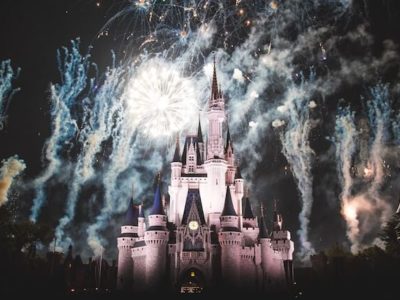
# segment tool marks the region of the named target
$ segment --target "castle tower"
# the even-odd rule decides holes
[[[131,255],[131,249],[138,237],[138,218],[139,212],[138,207],[133,205],[133,200],[131,199],[129,203],[126,215],[124,224],[121,228],[121,235],[117,238],[118,250],[119,250],[118,257],[117,289],[122,290],[129,290],[132,288],[133,280],[133,274],[132,270],[133,266]]]
[[[237,201],[238,212],[239,216],[242,216],[243,215],[242,210],[242,201],[244,193],[244,181],[241,174],[240,168],[238,165],[236,168],[234,182],[236,199]]]
[[[221,273],[223,282],[232,287],[237,287],[240,281],[240,254],[242,238],[242,233],[239,229],[239,218],[234,208],[232,201],[230,188],[227,185],[224,207],[220,218],[221,220],[221,228],[218,237],[221,248]]]
[[[218,85],[215,60],[214,59],[213,75],[211,89],[211,96],[209,100],[208,114],[208,129],[207,152],[207,159],[204,164],[204,168],[207,173],[207,195],[213,195],[213,199],[207,203],[204,208],[208,215],[210,225],[214,225],[219,229],[219,218],[224,204],[227,166],[224,153],[223,125],[225,121],[225,101],[219,88]]]
[[[274,253],[273,249],[271,245],[271,239],[269,238],[267,229],[265,225],[264,217],[263,213],[263,209],[261,206],[261,216],[259,220],[259,242],[261,246],[261,265],[262,269],[261,280],[261,289],[265,291],[270,289],[273,285],[276,278],[278,274],[276,274],[274,257]]]
[[[208,116],[208,122],[209,120],[208,129],[207,159],[217,158],[223,158],[224,154],[223,129],[223,124],[225,120],[225,102],[221,92],[218,87],[215,60],[214,62],[213,74],[211,96],[209,101]]]
[[[164,282],[165,284],[166,268],[167,245],[169,237],[169,233],[166,227],[167,222],[167,218],[164,211],[162,203],[160,187],[160,183],[159,181],[155,192],[153,205],[150,213],[148,217],[149,226],[144,235],[144,240],[147,248],[146,257],[146,266],[145,270],[146,276],[146,286],[151,289],[153,287],[159,287]]]
[[[139,238],[143,238],[144,237],[144,233],[146,229],[145,218],[143,206],[143,204],[141,204],[139,208],[138,226],[138,236]]]
[[[292,284],[294,280],[293,260],[294,244],[291,240],[291,235],[289,231],[283,229],[283,220],[282,215],[278,212],[277,208],[277,204],[275,200],[274,205],[274,214],[273,221],[274,221],[273,225],[274,229],[272,233],[272,246],[275,251],[279,251],[281,255],[281,259],[283,260],[284,274],[284,281],[288,284]]]
[[[178,195],[180,188],[181,177],[182,171],[182,162],[181,158],[179,141],[179,137],[177,135],[175,150],[173,160],[171,164],[171,183],[168,190],[171,197],[175,201],[171,201],[170,206],[169,213],[169,217],[170,221],[174,223],[178,222],[178,218],[177,203]]]
[[[242,219],[242,231],[244,235],[245,246],[246,245],[252,245],[256,243],[259,234],[259,230],[257,221],[257,217],[254,216],[249,198],[247,196],[245,199],[245,204],[244,213]]]

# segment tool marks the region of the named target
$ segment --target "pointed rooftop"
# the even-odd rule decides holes
[[[176,140],[176,144],[173,160],[173,162],[181,162],[180,149],[179,140],[179,136],[178,134]]]
[[[247,219],[254,219],[254,214],[253,214],[250,201],[248,197],[246,197],[245,202],[245,206],[244,213],[243,217]]]
[[[241,174],[240,168],[241,167],[237,166],[235,174],[235,178],[233,179],[243,179],[242,175]]]
[[[150,215],[162,215],[166,214],[164,212],[161,194],[160,187],[160,174],[158,180],[158,181],[156,189],[154,196],[153,205],[150,212]]]
[[[237,216],[237,214],[234,208],[233,204],[230,190],[229,186],[227,186],[226,193],[225,201],[223,210],[221,216]]]
[[[264,219],[264,216],[261,216],[259,219],[259,238],[261,239],[268,238],[268,231],[267,231]]]
[[[230,131],[229,129],[229,125],[227,129],[226,143],[225,148],[225,152],[227,152],[228,148],[231,147],[233,153],[233,145],[231,139]]]
[[[201,201],[201,197],[198,189],[189,189],[188,192],[185,205],[184,212],[182,219],[182,224],[186,225],[191,220],[195,219],[199,220],[200,225],[201,224],[206,224],[203,210]]]
[[[212,86],[211,95],[211,100],[213,100],[218,99],[220,95],[218,87],[218,83],[217,79],[216,68],[215,56],[214,55],[213,70]]]
[[[138,217],[139,213],[138,209],[133,203],[133,199],[131,198],[128,206],[125,218],[125,222],[124,222],[123,226],[138,226]]]
[[[203,137],[201,125],[200,119],[199,117],[198,130],[197,135],[197,139],[198,143],[204,143],[203,141]]]

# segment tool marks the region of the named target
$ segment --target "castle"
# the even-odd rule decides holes
[[[208,107],[208,129],[207,142],[204,143],[200,121],[197,134],[186,136],[182,155],[178,139],[171,167],[171,180],[168,190],[170,201],[168,207],[163,203],[159,182],[155,191],[153,205],[147,218],[147,222],[142,208],[134,205],[132,199],[129,205],[126,218],[117,241],[119,253],[118,262],[117,289],[128,291],[152,291],[164,288],[181,292],[199,292],[212,289],[220,286],[258,291],[268,291],[285,288],[293,282],[293,266],[292,262],[294,247],[289,231],[282,229],[282,216],[274,210],[272,233],[268,233],[265,225],[264,216],[258,217],[254,215],[248,195],[244,195],[244,180],[236,163],[233,145],[228,127],[224,141],[224,127],[227,127],[224,97],[218,85],[215,62],[210,96]]]

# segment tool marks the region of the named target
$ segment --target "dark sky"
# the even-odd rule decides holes
[[[58,82],[59,76],[57,68],[56,51],[61,47],[69,44],[71,40],[80,37],[82,49],[86,49],[89,44],[94,46],[92,53],[93,59],[102,71],[111,61],[111,50],[114,49],[118,54],[124,47],[120,33],[113,31],[107,36],[97,39],[97,35],[108,19],[115,14],[124,3],[124,0],[36,0],[1,0],[0,5],[0,60],[11,59],[14,68],[20,67],[22,71],[15,85],[22,89],[13,97],[8,113],[8,122],[6,128],[0,132],[0,160],[17,154],[26,162],[28,167],[24,175],[26,179],[33,178],[41,171],[41,156],[44,143],[50,132],[49,99],[49,82]],[[382,41],[389,38],[399,45],[400,41],[400,1],[353,0],[353,15],[350,19],[349,27],[364,18],[368,25],[368,30],[374,38],[374,52],[379,53],[382,49]],[[295,200],[298,194],[294,181],[289,171],[283,169],[286,164],[279,147],[271,145],[271,150],[267,151],[268,158],[264,159],[256,171],[262,176],[265,168],[275,167],[277,172],[274,196],[283,197],[293,200],[294,208],[284,211],[287,219],[297,220],[299,205]],[[329,223],[329,228],[337,227],[344,231],[344,222],[335,215],[327,214],[326,203],[316,201],[312,222],[317,229],[324,223]],[[327,171],[332,171],[335,167],[334,163],[325,161],[322,157],[314,170],[317,184],[320,183],[322,187],[330,184],[329,177],[325,176]],[[328,133],[314,132],[315,138],[310,141],[323,152],[329,152],[330,147],[324,136]],[[335,237],[319,236],[320,231],[316,230],[313,238],[317,246],[327,246],[335,241]],[[338,95],[351,97],[352,93],[357,94],[358,90],[350,89],[338,91]],[[314,197],[327,197],[325,189],[316,187]],[[337,106],[323,108],[323,114],[334,114]],[[389,71],[383,75],[390,80],[399,69],[391,71],[389,65]],[[294,221],[288,224],[294,235],[298,224]],[[278,137],[271,137],[273,143],[279,143]],[[258,184],[262,185],[265,178],[261,176]],[[334,203],[333,208],[338,213],[338,206]],[[268,198],[273,193],[260,195]],[[332,192],[337,197],[338,188]],[[346,27],[341,24],[339,31]],[[358,56],[363,56],[362,48]],[[319,243],[323,238],[328,241]],[[274,164],[276,160],[281,161]]]
[[[96,61],[99,65],[110,63],[112,44],[105,39],[95,44],[98,32],[111,15],[110,8],[115,8],[118,1],[100,1],[106,5],[97,6],[95,1],[74,0],[70,1],[56,0],[58,1],[45,0],[33,1],[21,0],[15,1],[7,0],[0,3],[0,13],[1,25],[0,32],[1,40],[0,59],[11,59],[14,68],[20,67],[22,71],[16,85],[21,87],[21,91],[14,97],[9,109],[9,122],[6,130],[0,133],[2,142],[0,152],[0,157],[4,158],[17,153],[30,163],[26,174],[33,174],[39,171],[42,146],[49,132],[48,95],[49,83],[59,81],[59,74],[57,69],[56,52],[60,47],[69,45],[71,40],[80,37],[82,48],[87,48],[89,44],[99,45],[93,53]]]

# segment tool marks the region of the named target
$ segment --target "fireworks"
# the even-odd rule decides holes
[[[161,137],[168,138],[174,137],[176,133],[191,126],[199,112],[197,96],[194,90],[193,81],[189,78],[184,76],[182,71],[175,65],[161,58],[156,58],[148,60],[140,66],[129,81],[124,95],[125,103],[133,127],[138,128],[139,132],[144,135],[157,140]]]
[[[94,206],[91,222],[79,240],[86,240],[93,250],[102,253],[109,237],[105,233],[110,219],[123,210],[133,180],[139,188],[138,195],[145,196],[151,176],[164,166],[166,149],[177,134],[197,124],[199,109],[206,101],[210,79],[198,72],[204,66],[206,76],[212,65],[207,63],[216,55],[219,72],[219,80],[226,96],[230,119],[230,129],[238,138],[234,144],[238,152],[246,153],[243,171],[251,181],[264,158],[259,150],[269,148],[271,134],[280,134],[281,144],[271,146],[277,154],[281,149],[285,157],[285,174],[292,172],[301,200],[299,240],[300,258],[304,258],[313,252],[313,237],[319,232],[310,232],[309,224],[313,211],[313,149],[309,144],[316,113],[324,112],[325,106],[320,98],[332,96],[341,85],[360,84],[367,87],[369,76],[391,55],[382,55],[382,62],[375,55],[370,65],[371,57],[339,59],[340,49],[334,48],[338,41],[369,40],[361,29],[329,30],[347,10],[352,1],[326,1],[321,5],[315,1],[221,1],[199,0],[173,1],[129,0],[126,6],[107,22],[98,37],[114,36],[114,30],[122,31],[125,59],[121,65],[110,67],[99,80],[89,78],[90,56],[80,55],[76,45],[59,57],[62,79],[51,88],[51,134],[44,147],[45,170],[31,183],[36,191],[31,218],[36,221],[49,191],[58,187],[52,179],[57,178],[68,190],[62,203],[57,203],[65,209],[56,230],[59,242],[75,233],[68,232],[81,198],[81,191],[88,182],[96,186],[96,191],[84,200]],[[382,213],[382,221],[388,211],[380,189],[386,177],[381,166],[385,152],[390,118],[382,89],[375,89],[375,100],[369,102],[364,113],[373,133],[371,140],[365,139],[367,153],[361,163],[352,161],[357,159],[359,133],[350,109],[340,110],[336,120],[336,155],[338,175],[342,189],[340,197],[341,213],[347,225],[347,236],[354,249],[363,244],[366,231],[362,226],[374,229],[377,221],[363,216]],[[400,113],[391,128],[400,145]],[[302,74],[318,74],[316,81]],[[314,19],[322,10],[323,20]],[[322,66],[324,71],[309,71]],[[361,171],[355,176],[354,167]]]
[[[7,113],[10,101],[12,97],[19,89],[13,89],[12,85],[14,80],[18,77],[20,69],[15,70],[12,68],[10,59],[2,62],[0,62],[0,130],[4,129],[6,119],[7,117]]]

